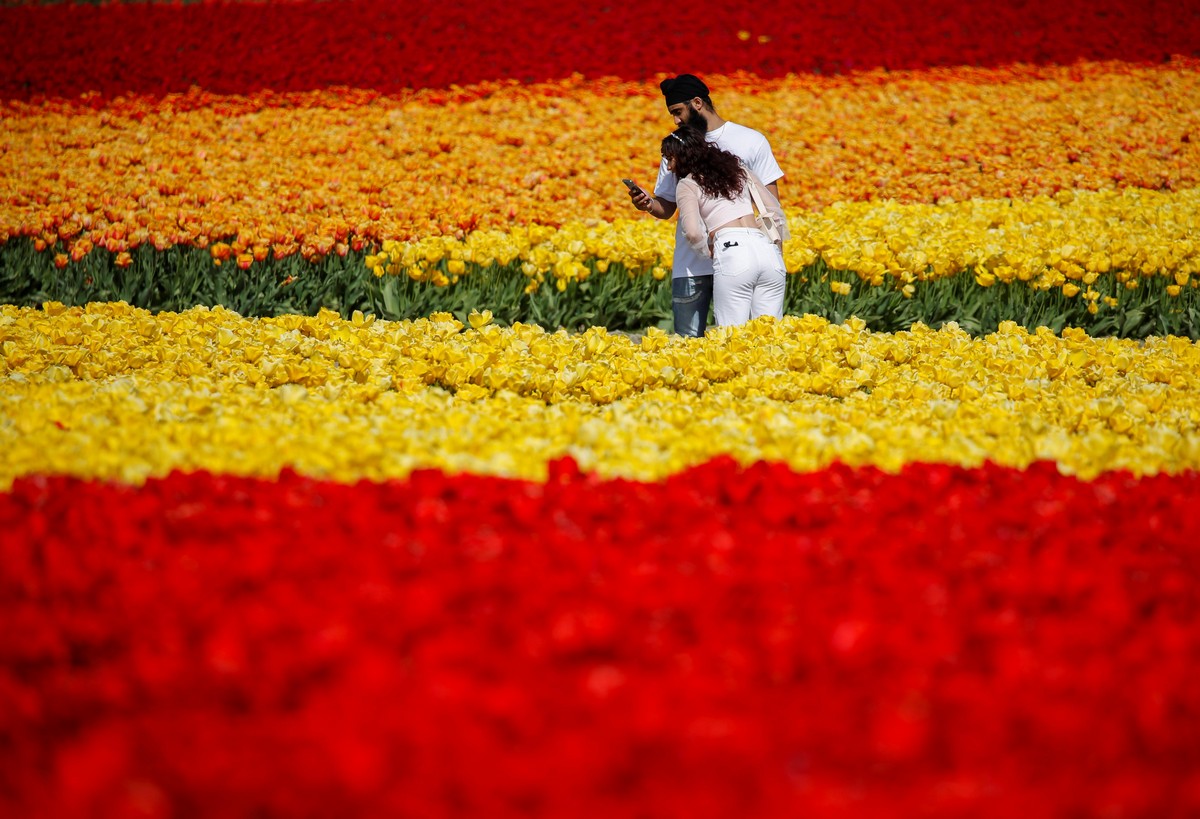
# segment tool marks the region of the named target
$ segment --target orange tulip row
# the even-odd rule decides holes
[[[653,184],[660,137],[673,127],[654,86],[576,79],[535,85],[495,83],[462,89],[384,96],[369,92],[216,96],[201,92],[159,99],[126,98],[106,103],[9,103],[0,109],[0,242],[26,235],[65,265],[100,247],[122,256],[138,245],[211,247],[215,260],[240,263],[299,254],[311,259],[379,243],[525,224],[601,223],[634,216],[619,180],[626,175]],[[1065,67],[960,68],[898,73],[872,72],[840,77],[795,76],[767,82],[744,76],[709,78],[720,114],[766,132],[786,173],[781,194],[787,209],[819,209],[836,202],[878,200],[931,203],[983,198],[1025,199],[1062,190],[1141,188],[1173,190],[1200,184],[1200,60],[1177,60],[1154,67],[1102,62]]]

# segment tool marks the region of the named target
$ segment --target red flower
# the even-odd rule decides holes
[[[342,0],[337,7],[338,25],[329,25],[328,4],[312,0],[303,3],[59,4],[0,8],[0,98],[28,99],[42,96],[72,98],[94,91],[93,104],[131,92],[156,96],[197,88],[225,95],[268,89],[280,92],[346,87],[390,93],[412,88],[446,88],[495,80],[537,81],[580,75],[644,80],[661,73],[730,74],[745,71],[764,78],[799,72],[837,73],[882,67],[894,70],[951,65],[993,65],[1013,63],[1069,63],[1079,60],[1159,61],[1171,55],[1196,55],[1200,46],[1200,17],[1193,3],[1176,4],[1168,15],[1139,0],[1053,0],[1044,3],[974,4],[937,0],[918,5],[887,2],[821,2],[802,4],[771,0],[735,7],[715,2],[689,5],[688,37],[666,40],[653,34],[678,28],[678,10],[658,3],[613,3],[566,7],[551,0],[516,0],[498,6],[493,3],[416,4],[377,0]]]
[[[1200,580],[1195,517],[1200,475],[1068,479],[1044,464],[1025,471],[912,465],[899,475],[837,467],[804,476],[766,463],[743,469],[723,458],[658,484],[597,480],[568,460],[555,464],[545,484],[419,471],[403,482],[343,486],[284,473],[276,482],[179,473],[137,488],[61,479],[23,479],[0,499],[0,759],[0,809],[11,815],[377,815],[945,816],[1185,816],[1200,810],[1200,790],[1189,785],[1200,758]]]

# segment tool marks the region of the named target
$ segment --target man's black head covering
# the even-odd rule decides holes
[[[663,80],[660,84],[660,88],[665,97],[665,102],[667,107],[680,103],[686,102],[696,97],[704,98],[709,96],[709,89],[699,78],[691,74],[682,74],[676,77]]]

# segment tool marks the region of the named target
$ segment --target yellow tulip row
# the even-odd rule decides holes
[[[449,235],[433,236],[406,242],[386,240],[379,253],[366,255],[365,264],[376,276],[401,275],[440,286],[450,286],[473,269],[519,264],[523,274],[530,279],[525,292],[535,292],[548,277],[563,291],[569,282],[586,280],[593,272],[605,273],[612,264],[621,264],[632,276],[649,273],[661,281],[668,271],[674,239],[673,223],[650,220],[619,219],[612,223],[591,223],[573,222],[559,228],[537,225],[527,227],[517,226],[509,230],[479,230],[460,237]]]
[[[361,92],[221,97],[206,94],[115,100],[95,110],[88,104],[10,102],[0,105],[0,244],[15,236],[32,236],[39,248],[53,248],[64,265],[99,246],[119,255],[138,245],[211,247],[216,260],[250,261],[299,254],[312,258],[378,243],[523,225],[614,222],[636,216],[619,181],[624,176],[653,185],[661,137],[673,127],[654,84],[575,79],[535,85],[496,83],[463,89],[449,102],[422,92],[392,98]],[[1102,62],[1065,67],[960,68],[917,72],[869,72],[842,77],[796,76],[774,80],[734,77],[708,77],[720,114],[766,132],[786,174],[780,191],[788,212],[815,211],[839,202],[873,201],[924,202],[1031,198],[1064,190],[1189,189],[1200,181],[1200,61],[1181,59],[1154,67]]]
[[[1101,294],[1092,286],[1110,270],[1122,286],[1134,290],[1143,276],[1170,276],[1169,292],[1176,296],[1181,286],[1194,285],[1200,261],[1200,188],[1173,193],[1145,191],[1064,192],[1031,200],[976,200],[938,205],[871,202],[836,204],[819,213],[794,213],[789,217],[792,239],[784,245],[788,271],[799,272],[820,258],[831,270],[852,272],[868,283],[900,288],[911,294],[916,283],[973,270],[980,286],[1021,281],[1038,290],[1058,289],[1096,303]],[[548,277],[561,289],[617,262],[633,273],[664,277],[674,242],[673,223],[621,219],[611,224],[570,223],[558,229],[543,226],[474,232],[464,237],[436,236],[408,242],[386,241],[380,253],[366,256],[366,264],[377,276],[402,275],[443,286],[453,284],[472,267],[518,263],[530,280],[527,290],[536,290]]]
[[[1093,304],[1100,296],[1092,285],[1111,271],[1120,285],[1135,290],[1141,277],[1168,276],[1173,280],[1167,291],[1176,296],[1181,285],[1195,285],[1192,275],[1200,271],[1200,188],[1173,193],[1128,189],[1121,191],[1061,191],[1053,197],[1037,197],[1031,200],[974,200],[946,205],[879,203],[846,203],[833,206],[817,217],[793,219],[793,249],[802,263],[820,256],[832,270],[850,270],[875,286],[888,282],[902,286],[972,270],[979,285],[1024,282],[1038,290],[1060,289],[1069,297],[1081,293]]]
[[[1140,342],[1091,338],[1078,331],[1027,331],[1009,323],[993,335],[975,339],[954,327],[885,334],[867,332],[857,319],[837,326],[815,317],[763,319],[691,340],[650,330],[638,339],[595,328],[576,335],[522,325],[503,329],[476,312],[466,326],[447,314],[395,323],[323,312],[313,317],[244,318],[220,308],[153,314],[118,303],[68,309],[52,302],[44,310],[0,308],[0,489],[21,475],[55,473],[134,482],[181,468],[270,477],[285,467],[342,481],[399,477],[421,467],[539,479],[550,460],[567,455],[600,474],[654,480],[725,453],[745,462],[781,461],[806,471],[838,461],[894,469],[916,460],[979,466],[985,459],[1018,468],[1043,459],[1084,477],[1119,468],[1140,474],[1200,468],[1200,348],[1186,339],[1165,336]]]

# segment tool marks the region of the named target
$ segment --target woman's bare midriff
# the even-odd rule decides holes
[[[759,226],[754,216],[751,214],[739,218],[726,223],[710,231],[709,238],[711,244],[717,233],[721,230],[731,228],[758,228]]]

